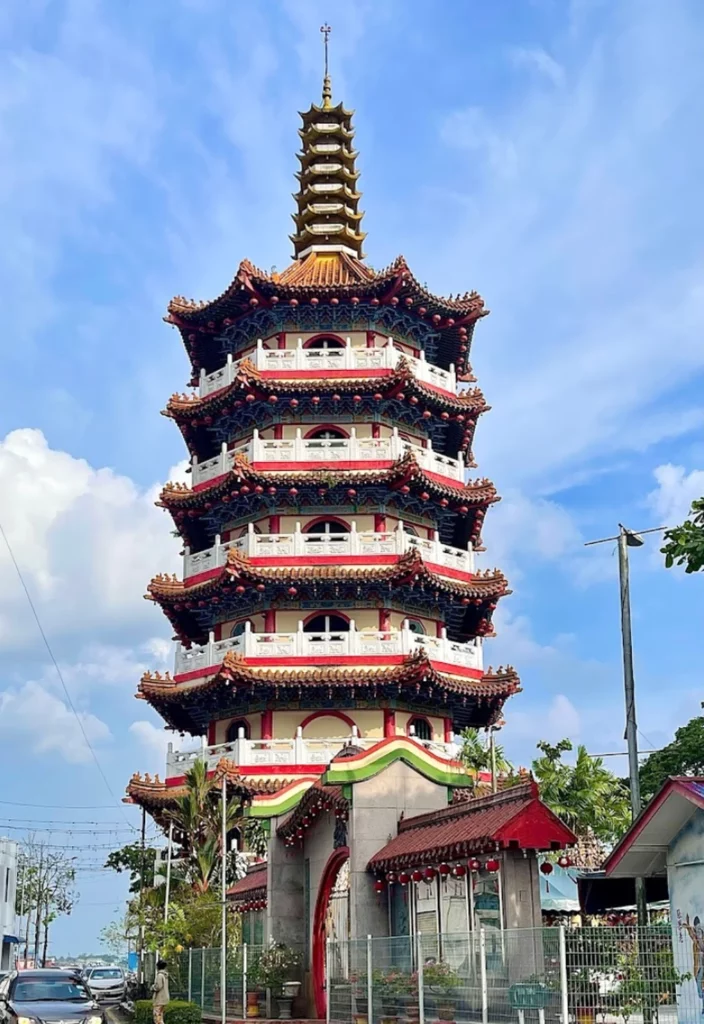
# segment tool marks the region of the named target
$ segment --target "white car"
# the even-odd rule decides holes
[[[94,967],[87,970],[84,976],[85,982],[94,998],[101,1002],[112,1002],[121,1003],[126,999],[126,982],[123,969],[119,967]]]

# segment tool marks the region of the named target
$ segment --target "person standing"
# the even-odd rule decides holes
[[[164,1012],[165,1006],[170,1002],[167,968],[167,963],[163,960],[159,960],[156,965],[157,970],[152,988],[153,996],[153,1016],[154,1024],[164,1024]]]

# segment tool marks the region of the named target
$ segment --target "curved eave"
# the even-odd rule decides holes
[[[298,113],[305,126],[315,118],[332,121],[333,119],[350,121],[355,111],[346,109],[341,102],[335,105],[319,106],[313,103],[307,111]]]
[[[364,470],[339,470],[332,465],[326,474],[338,477],[335,485],[328,485],[328,491],[336,485],[355,484],[359,486],[385,484],[392,488],[407,483],[427,490],[430,496],[439,500],[446,499],[457,507],[467,503],[475,507],[485,507],[500,500],[493,484],[486,479],[456,485],[442,483],[432,478],[419,465],[411,452],[399,460],[389,469],[372,471]],[[195,510],[228,492],[234,484],[249,482],[268,486],[291,487],[307,484],[315,485],[320,483],[321,475],[319,471],[267,471],[253,468],[246,458],[238,456],[231,471],[196,491],[183,484],[167,483],[160,495],[160,504],[169,509],[189,508]]]
[[[251,703],[299,701],[304,693],[319,690],[326,694],[326,700],[340,701],[380,699],[396,689],[400,698],[417,707],[432,699],[440,714],[445,709],[461,727],[480,716],[483,723],[492,724],[498,720],[505,700],[520,691],[520,680],[511,667],[495,672],[489,670],[481,679],[469,679],[437,671],[424,653],[410,657],[401,665],[380,668],[336,666],[295,670],[285,668],[259,669],[228,653],[214,675],[178,682],[168,675],[157,678],[146,672],[139,684],[138,696],[148,702],[165,720],[169,727],[196,734],[204,731],[195,714],[198,704],[205,700],[210,707],[228,706],[239,693]]]
[[[507,580],[498,569],[483,571],[466,580],[452,579],[427,566],[415,548],[389,566],[346,566],[342,564],[297,566],[288,566],[284,563],[271,567],[257,566],[233,548],[228,551],[227,565],[206,581],[188,585],[172,576],[158,574],[148,585],[148,597],[165,606],[220,596],[235,578],[239,583],[251,586],[271,584],[284,587],[294,584],[328,581],[370,585],[389,583],[399,585],[405,581],[428,586],[447,594],[484,602],[497,599],[510,593]]]

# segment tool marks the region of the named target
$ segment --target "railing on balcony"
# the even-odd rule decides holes
[[[353,556],[368,557],[371,563],[377,556],[390,555],[400,556],[416,548],[425,562],[469,573],[474,573],[474,550],[464,550],[441,543],[436,533],[435,539],[422,538],[405,532],[402,521],[395,530],[375,532],[357,532],[354,520],[349,533],[302,533],[299,523],[294,534],[257,534],[252,523],[243,537],[222,542],[217,535],[215,546],[192,554],[187,547],[184,554],[184,579],[226,565],[228,549],[234,548],[243,555],[252,558],[273,557],[277,558]]]
[[[355,726],[349,736],[334,738],[304,738],[300,725],[294,738],[258,740],[247,740],[242,729],[237,740],[184,751],[175,750],[170,742],[167,750],[166,779],[182,776],[200,759],[210,768],[214,768],[223,757],[238,765],[253,766],[282,765],[316,765],[325,766],[346,747],[351,745],[366,750],[378,744],[381,738],[360,737]],[[414,741],[441,757],[454,760],[457,756],[457,748],[453,743],[420,740],[412,735]]]
[[[391,336],[385,346],[380,348],[354,348],[348,336],[345,347],[326,349],[304,349],[302,339],[298,339],[297,347],[289,349],[264,349],[262,338],[258,340],[256,349],[246,355],[259,371],[272,371],[280,373],[295,371],[366,371],[372,369],[394,369],[402,357],[410,363],[417,378],[454,394],[456,390],[456,377],[453,364],[448,371],[426,361],[423,352],[420,358],[416,358],[396,347]],[[225,365],[209,375],[201,371],[199,394],[202,398],[231,384],[235,379],[239,363],[230,354]]]
[[[402,439],[395,427],[391,436],[384,438],[357,438],[353,427],[349,438],[303,438],[299,428],[294,439],[263,439],[255,428],[251,442],[229,450],[224,442],[219,454],[203,462],[192,461],[192,479],[194,487],[229,471],[237,453],[244,453],[251,462],[262,463],[270,462],[287,464],[294,468],[296,462],[321,462],[331,466],[344,462],[363,462],[396,461],[411,450],[419,464],[426,470],[459,482],[464,479],[464,464],[461,456],[456,459],[441,454],[430,448],[424,448]]]
[[[211,633],[207,644],[189,647],[176,646],[175,671],[176,676],[219,666],[228,651],[233,651],[254,662],[258,659],[271,658],[291,660],[293,669],[297,659],[303,668],[315,657],[355,658],[384,657],[413,654],[424,648],[431,660],[470,669],[482,669],[482,647],[480,638],[464,643],[449,640],[444,630],[442,636],[434,637],[412,631],[406,624],[399,630],[377,631],[357,630],[352,619],[349,632],[306,633],[300,621],[298,631],[293,633],[257,633],[252,631],[249,622],[245,623],[245,630],[239,635],[219,640]]]

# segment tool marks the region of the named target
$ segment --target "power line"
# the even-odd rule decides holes
[[[0,805],[4,805],[22,807],[28,807],[41,809],[64,810],[94,810],[98,809],[115,810],[114,804],[106,805],[72,805],[29,803],[25,801],[10,801],[0,799]]]
[[[84,724],[75,707],[56,658],[42,625],[37,611],[5,530],[0,521],[0,531],[21,584],[46,649],[54,666],[64,692],[68,705],[78,724],[85,742],[107,789],[112,799],[120,810],[125,820],[132,827],[115,795],[88,737]]]

